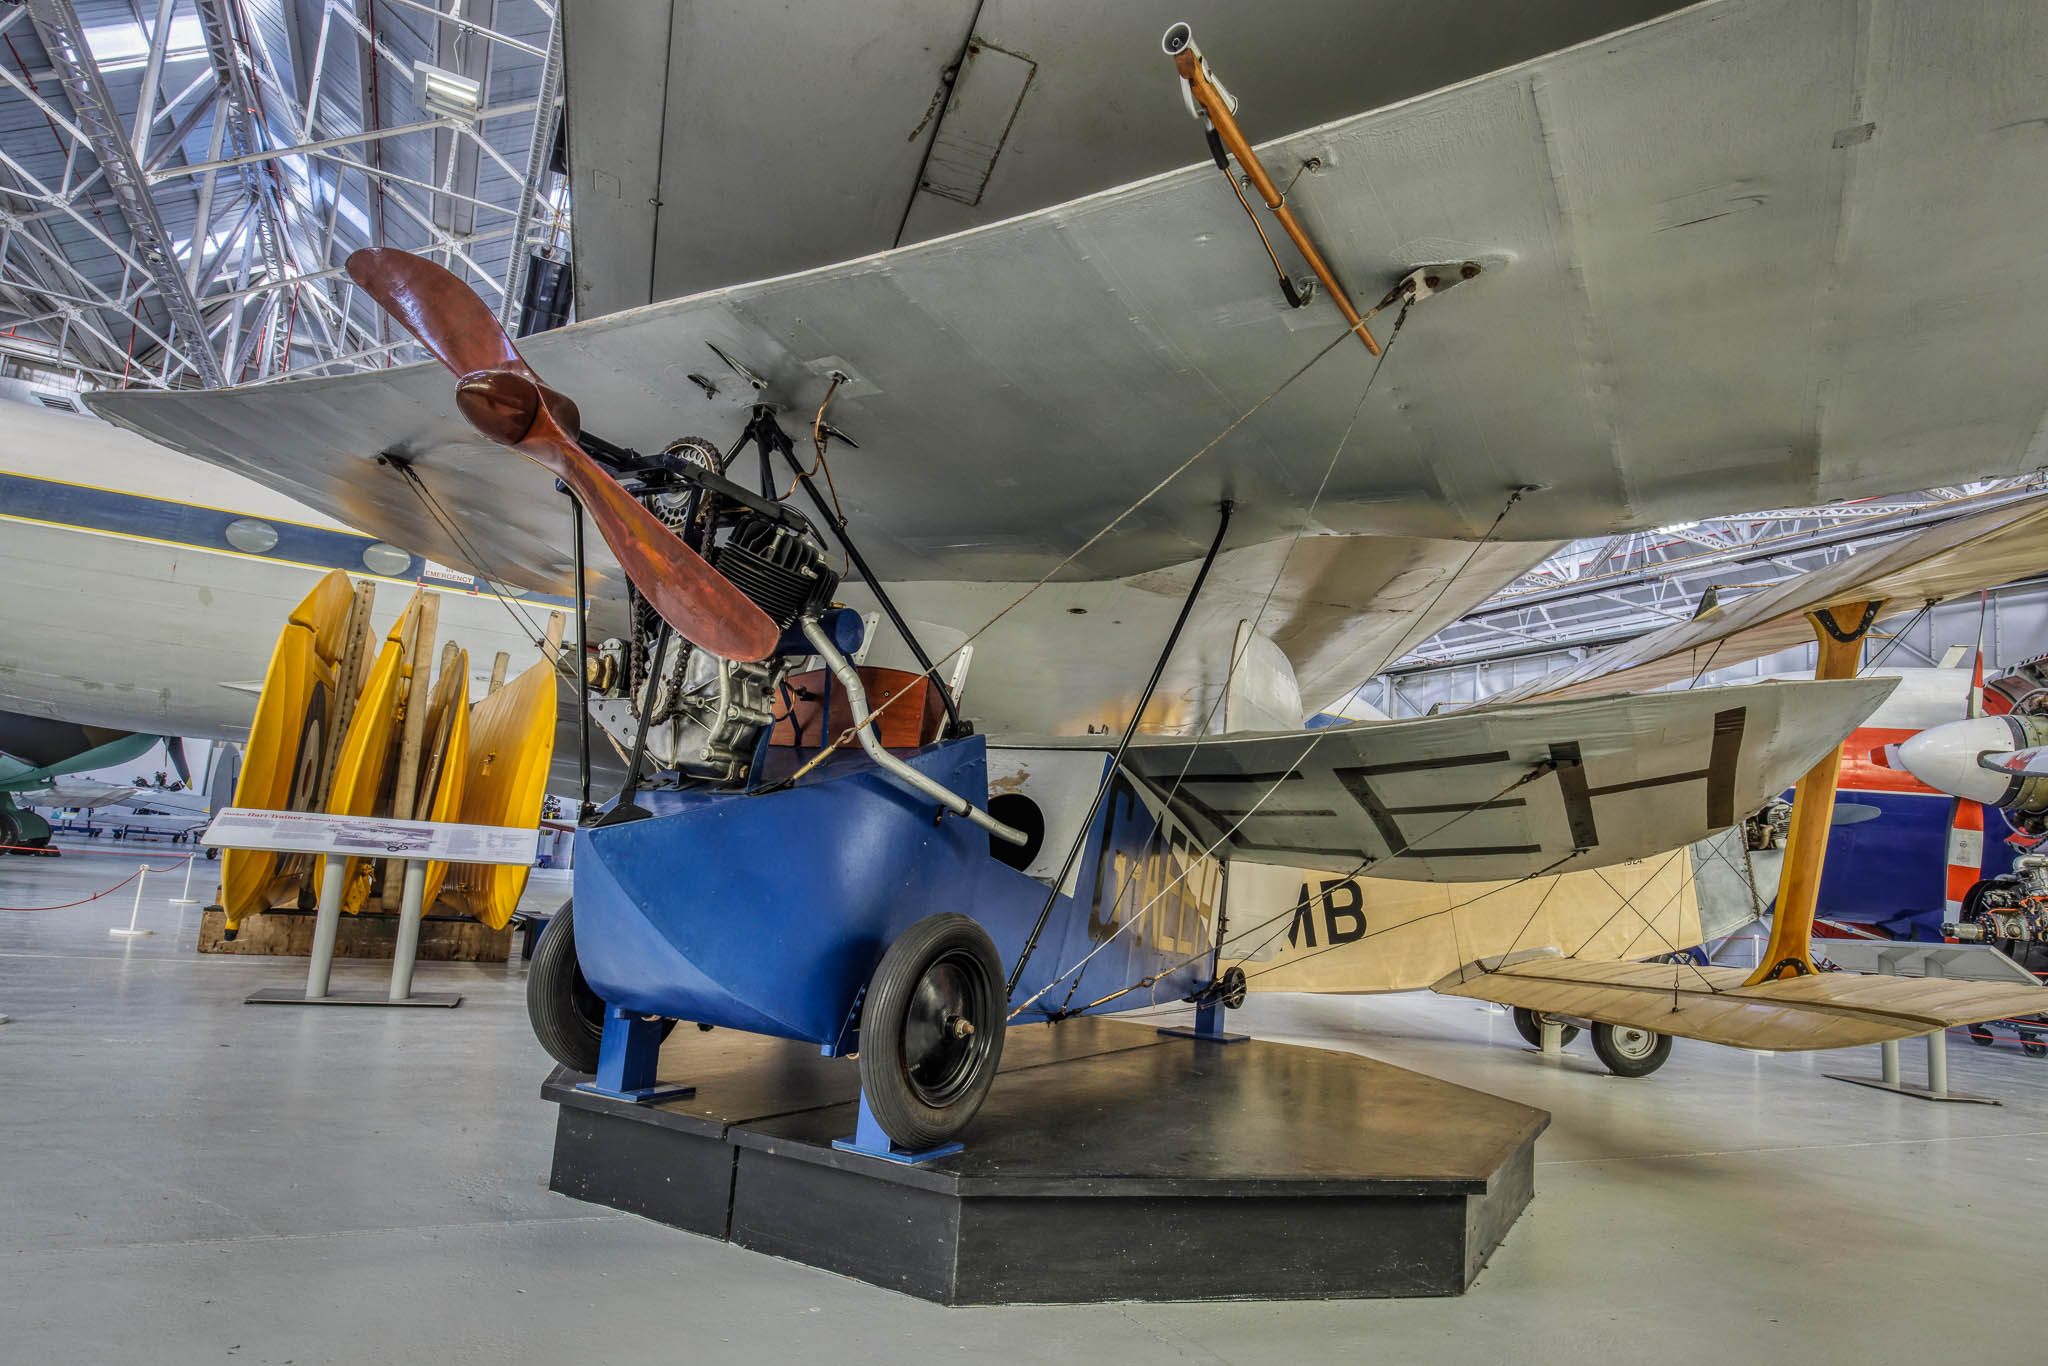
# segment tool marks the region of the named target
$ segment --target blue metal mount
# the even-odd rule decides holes
[[[1224,1031],[1223,1024],[1227,1009],[1220,999],[1212,999],[1199,1004],[1193,1028],[1175,1027],[1158,1029],[1162,1036],[1187,1038],[1224,1044],[1248,1041],[1251,1036],[1240,1034],[1231,1034]]]
[[[906,1165],[915,1165],[964,1151],[964,1145],[956,1141],[921,1151],[905,1149],[893,1142],[874,1117],[863,1091],[859,1102],[856,1132],[852,1138],[832,1140],[833,1149],[877,1158]]]
[[[633,1103],[650,1103],[683,1098],[695,1094],[695,1087],[660,1083],[656,1075],[662,1035],[661,1022],[608,1004],[600,1043],[598,1071],[592,1081],[578,1084],[576,1090]]]

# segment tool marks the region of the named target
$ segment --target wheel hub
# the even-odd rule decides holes
[[[973,1022],[985,1010],[984,985],[972,965],[951,954],[934,961],[916,986],[903,1025],[903,1063],[912,1088],[923,1103],[939,1108],[951,1103],[972,1082],[988,1044]]]
[[[1649,1030],[1627,1027],[1617,1027],[1612,1034],[1612,1042],[1616,1052],[1632,1060],[1647,1057],[1655,1047],[1657,1035]]]

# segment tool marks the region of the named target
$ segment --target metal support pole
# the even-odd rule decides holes
[[[136,879],[135,893],[131,911],[131,920],[126,928],[115,927],[108,930],[111,936],[125,938],[135,938],[153,935],[153,930],[138,928],[139,910],[146,874],[151,869],[145,864],[140,866]]]
[[[421,926],[427,863],[421,859],[407,859],[404,867],[400,921],[396,939],[388,1000],[402,1003],[410,997]]]
[[[1541,1018],[1540,1027],[1541,1046],[1540,1051],[1547,1056],[1561,1056],[1563,1047],[1563,1026],[1546,1016]]]
[[[321,881],[314,937],[310,955],[305,1000],[320,1000],[328,995],[332,962],[337,938],[347,860],[343,854],[323,855]]]
[[[590,753],[590,721],[588,668],[586,564],[584,533],[584,517],[582,505],[560,480],[557,484],[569,498],[573,511],[573,549],[577,643],[576,657],[579,715],[579,795],[578,825],[586,822],[592,816]]]
[[[1896,1039],[1881,1041],[1881,1081],[1884,1086],[1895,1088],[1901,1084],[1901,1071],[1899,1045]]]
[[[1928,1089],[1931,1096],[1944,1097],[1948,1094],[1946,1030],[1938,1029],[1926,1036],[1928,1052],[1927,1062],[1928,1074]]]

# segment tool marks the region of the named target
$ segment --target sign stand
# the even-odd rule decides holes
[[[323,858],[315,929],[305,986],[283,985],[261,988],[244,999],[246,1004],[397,1006],[453,1008],[461,1003],[460,993],[412,990],[412,982],[423,914],[427,863],[434,861],[510,864],[532,863],[537,845],[536,830],[292,812],[274,812],[231,807],[222,811],[200,840],[210,846],[315,854]],[[388,989],[334,989],[330,981],[349,859],[381,855],[404,865],[399,926]]]

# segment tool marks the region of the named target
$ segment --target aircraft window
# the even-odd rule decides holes
[[[267,522],[254,518],[241,518],[230,523],[225,529],[225,538],[235,548],[249,554],[266,554],[275,547],[279,539],[278,531]]]
[[[366,547],[362,553],[362,560],[367,569],[373,573],[386,576],[405,576],[411,570],[413,558],[411,554],[397,547],[378,541]]]

